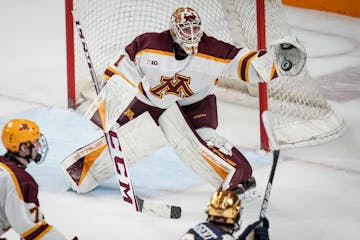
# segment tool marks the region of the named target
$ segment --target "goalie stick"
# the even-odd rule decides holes
[[[278,160],[280,152],[278,143],[277,143],[274,132],[273,127],[271,120],[270,112],[267,110],[262,113],[262,118],[267,135],[268,135],[270,146],[273,152],[273,161],[271,170],[266,188],[263,200],[260,211],[260,219],[265,217],[265,215],[269,202],[270,194],[272,189],[272,185]]]
[[[136,211],[150,213],[154,215],[165,217],[174,218],[181,218],[181,209],[180,207],[148,200],[143,199],[137,196],[134,191],[129,173],[127,164],[121,149],[120,142],[117,133],[110,128],[109,132],[104,132],[104,134],[111,157],[114,163],[115,171],[118,181],[123,200],[132,206]],[[90,56],[89,52],[82,29],[79,18],[78,19],[74,10],[72,13],[75,20],[75,25],[77,29],[83,48],[83,50],[94,86],[96,91],[96,95],[100,93],[100,89],[96,74]]]

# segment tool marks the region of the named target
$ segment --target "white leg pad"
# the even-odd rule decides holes
[[[109,153],[105,137],[102,137],[97,140],[77,150],[60,163],[61,168],[63,169],[67,180],[71,188],[78,193],[85,193],[90,191],[103,181],[114,176],[114,164]],[[150,155],[159,149],[168,144],[165,136],[147,111],[141,115],[119,128],[115,130],[119,137],[122,151],[127,164],[131,165],[144,158]],[[75,181],[71,176],[71,174],[81,180]],[[70,169],[74,170],[74,173],[69,173]]]
[[[79,193],[86,193],[92,190],[100,183],[105,180],[114,176],[114,171],[113,164],[108,151],[106,142],[105,138],[101,138],[77,150],[61,162],[60,166],[63,170],[65,174],[66,179],[70,185],[71,189]]]
[[[168,144],[167,140],[160,127],[157,125],[148,112],[145,112],[139,116],[117,129],[116,130],[120,140],[121,147],[127,163],[131,165],[137,161],[142,159],[152,154],[161,148]]]
[[[165,111],[159,118],[159,123],[170,144],[174,147],[181,160],[203,178],[215,187],[218,188],[222,183],[224,179],[219,176],[219,175],[209,163],[210,161],[229,174],[235,170],[231,166],[220,158],[201,143],[193,131],[189,126],[183,116],[178,106],[175,104]]]
[[[111,78],[103,88],[90,105],[84,115],[98,126],[102,128],[107,133],[115,123],[118,118],[121,114],[126,108],[135,96],[138,89],[129,84],[121,79],[115,78]],[[101,116],[94,117],[98,115]]]

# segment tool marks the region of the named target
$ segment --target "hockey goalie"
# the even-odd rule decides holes
[[[189,7],[181,7],[172,12],[169,30],[158,33],[145,33],[138,36],[128,44],[112,65],[106,68],[101,92],[92,103],[85,115],[106,132],[113,129],[119,137],[124,160],[131,165],[156,151],[169,143],[182,161],[217,189],[231,190],[242,197],[255,189],[256,182],[252,174],[252,168],[247,159],[232,143],[215,131],[218,125],[216,98],[212,91],[223,76],[232,79],[254,83],[261,81],[275,81],[282,75],[297,75],[305,65],[306,55],[302,46],[292,37],[277,41],[269,52],[239,48],[211,37],[204,32],[200,17],[196,11]],[[114,165],[106,149],[107,145],[106,140],[102,138],[77,151],[61,163],[71,187],[75,192],[84,193],[90,191],[104,180],[114,175]]]

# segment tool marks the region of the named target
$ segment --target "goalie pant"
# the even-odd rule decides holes
[[[186,106],[180,106],[180,109],[187,123],[201,143],[209,148],[209,150],[215,154],[221,159],[229,165],[231,165],[234,169],[231,177],[227,176],[228,172],[224,172],[220,169],[214,169],[222,179],[228,178],[228,189],[233,190],[240,184],[250,179],[252,175],[252,170],[251,166],[247,160],[237,148],[236,148],[225,139],[217,135],[215,131],[218,125],[216,97],[215,95],[210,95],[200,101]],[[145,104],[135,97],[120,116],[117,122],[121,126],[147,111],[157,124],[161,114],[166,110]]]
[[[27,240],[34,239],[51,240],[55,239],[60,240],[66,240],[65,236],[52,226],[45,221],[44,216],[39,209],[38,190],[38,185],[32,177],[24,168],[20,167],[14,162],[10,161],[3,156],[0,156],[0,219],[0,237],[8,230],[11,228],[21,236],[21,239]]]

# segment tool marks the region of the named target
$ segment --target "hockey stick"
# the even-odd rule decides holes
[[[236,240],[244,240],[248,239],[249,234],[259,227],[263,227],[266,223],[264,225],[264,220],[266,211],[269,203],[269,200],[276,168],[280,152],[278,143],[277,143],[274,132],[270,114],[272,114],[267,110],[262,113],[261,117],[264,125],[265,130],[268,136],[271,149],[273,152],[273,161],[271,170],[266,188],[263,200],[261,207],[259,216],[259,220],[248,226],[241,234]]]
[[[260,213],[260,219],[265,217],[265,215],[269,202],[270,194],[272,189],[272,185],[278,160],[280,152],[278,143],[277,143],[274,132],[271,120],[270,111],[266,111],[262,113],[262,118],[266,132],[268,136],[270,145],[273,152],[273,161],[271,170],[266,188],[263,201],[261,206]]]
[[[268,181],[267,186],[265,192],[264,198],[261,207],[260,214],[260,218],[264,218],[265,217],[265,213],[267,209],[269,202],[270,195],[272,187],[273,180],[275,173],[276,168],[279,156],[280,150],[274,150],[273,153],[273,161],[271,170]]]
[[[149,201],[139,198],[135,193],[132,185],[131,180],[129,173],[127,164],[121,149],[119,138],[116,131],[110,128],[109,132],[104,132],[105,137],[110,154],[111,158],[114,162],[115,172],[119,182],[119,185],[123,200],[132,206],[136,211],[141,212],[148,212],[160,216],[174,218],[180,218],[181,214],[181,208],[179,207],[166,204]],[[100,89],[97,78],[89,52],[88,48],[82,29],[79,18],[75,17],[77,16],[74,10],[72,13],[75,20],[75,24],[82,44],[83,50],[94,86],[96,91],[96,95],[100,93]]]

